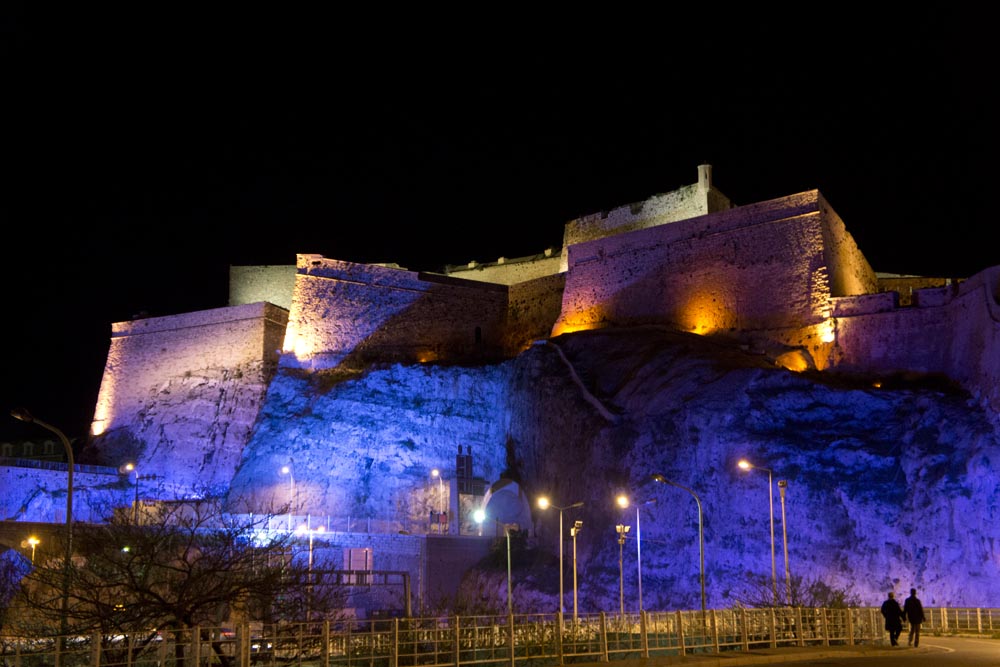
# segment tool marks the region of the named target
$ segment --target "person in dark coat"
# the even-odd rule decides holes
[[[888,597],[883,603],[881,607],[881,613],[885,620],[885,630],[889,632],[890,640],[892,646],[897,646],[899,637],[902,631],[903,610],[896,599],[893,592],[889,592]]]
[[[908,638],[908,644],[918,648],[919,642],[920,626],[925,620],[925,616],[921,601],[916,597],[916,588],[910,588],[910,595],[904,602],[903,607],[905,618],[910,624],[910,628]]]

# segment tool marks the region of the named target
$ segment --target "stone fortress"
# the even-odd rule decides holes
[[[515,355],[534,341],[582,329],[657,324],[699,334],[727,337],[768,355],[785,367],[876,374],[940,374],[954,379],[996,409],[1000,407],[997,340],[1000,311],[996,268],[958,279],[878,274],[872,269],[840,218],[817,190],[744,206],[734,206],[712,183],[711,165],[700,165],[697,183],[640,202],[567,222],[561,252],[550,249],[536,256],[446,267],[442,273],[413,272],[395,265],[366,265],[309,254],[298,255],[296,267],[232,267],[230,307],[114,324],[110,352],[93,425],[95,437],[114,429],[118,417],[132,414],[149,390],[168,377],[201,368],[259,367],[261,380],[274,365],[312,370],[357,369],[374,362],[424,363],[494,361]]]
[[[728,341],[790,370],[881,376],[942,376],[962,386],[996,419],[1000,412],[1000,265],[960,279],[879,274],[871,267],[837,213],[816,189],[750,205],[735,205],[713,185],[711,165],[699,165],[697,182],[629,205],[572,220],[565,225],[563,246],[534,256],[448,266],[440,273],[410,271],[396,265],[363,264],[300,253],[294,266],[231,266],[230,305],[218,309],[114,323],[108,356],[84,461],[115,468],[125,459],[161,474],[143,493],[167,498],[237,487],[262,510],[280,501],[284,480],[269,480],[264,494],[247,471],[247,445],[263,432],[261,411],[274,378],[282,373],[311,378],[319,386],[331,386],[368,368],[401,365],[477,366],[510,360],[539,341],[581,330],[654,325]],[[6,517],[58,521],[59,502],[44,504],[44,493],[33,499],[9,498]],[[503,441],[475,452],[486,485],[497,481],[503,466]],[[340,505],[327,490],[299,503],[298,513],[345,515],[356,509]],[[469,501],[450,481],[451,533],[468,532]],[[79,512],[87,512],[88,490],[115,486],[107,477],[80,475]],[[276,469],[281,463],[277,444],[267,452]],[[462,443],[446,442],[441,451],[454,452]],[[401,511],[411,519],[418,512],[411,507]]]
[[[960,279],[877,274],[833,209],[817,190],[737,207],[713,185],[711,165],[699,165],[697,182],[634,204],[572,220],[565,225],[563,247],[528,257],[446,267],[442,273],[413,272],[395,265],[369,265],[300,253],[295,266],[231,267],[230,305],[226,308],[116,323],[94,418],[90,453],[111,466],[123,458],[156,460],[156,446],[121,430],[138,414],[154,409],[191,411],[195,406],[173,403],[161,389],[175,379],[214,376],[221,382],[212,429],[188,432],[183,421],[156,437],[161,442],[202,441],[212,465],[191,461],[189,477],[174,480],[177,489],[194,484],[225,485],[232,476],[275,368],[351,372],[373,363],[480,363],[512,357],[536,341],[569,332],[611,326],[667,325],[678,330],[730,339],[792,370],[814,369],[863,374],[928,374],[945,376],[962,385],[997,414],[1000,409],[1000,266]]]

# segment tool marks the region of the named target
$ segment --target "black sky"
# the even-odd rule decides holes
[[[441,270],[442,265],[532,254],[559,244],[565,221],[693,183],[699,162],[712,163],[717,187],[740,205],[816,188],[826,196],[877,271],[965,277],[998,263],[992,207],[997,171],[995,50],[986,17],[921,11],[877,24],[850,16],[712,16],[657,18],[562,17],[543,26],[522,17],[405,17],[389,27],[383,17],[247,14],[245,9],[98,14],[91,8],[49,17],[16,10],[3,17],[4,101],[3,197],[6,369],[1,390],[0,440],[39,433],[5,417],[11,407],[23,406],[72,435],[83,435],[90,423],[113,323],[140,313],[163,315],[227,305],[229,265],[290,264],[304,251],[359,262],[393,261],[413,269]]]

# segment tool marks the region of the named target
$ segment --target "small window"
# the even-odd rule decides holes
[[[13,445],[10,443],[3,443],[0,449],[0,454],[4,457],[8,457],[8,458],[13,456]]]
[[[53,455],[54,451],[54,443],[51,441],[46,441],[43,445],[43,453],[45,456],[49,456]]]
[[[29,442],[25,442],[22,447],[22,455],[27,457],[34,456],[34,443]]]

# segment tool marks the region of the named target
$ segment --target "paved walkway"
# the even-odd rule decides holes
[[[697,667],[733,667],[743,665],[759,665],[816,659],[873,656],[885,656],[907,652],[924,651],[924,648],[894,647],[886,645],[863,644],[852,646],[845,645],[766,648],[747,651],[728,651],[718,654],[711,653],[680,656],[662,656],[588,663],[571,663],[571,667],[667,667],[675,665]]]

